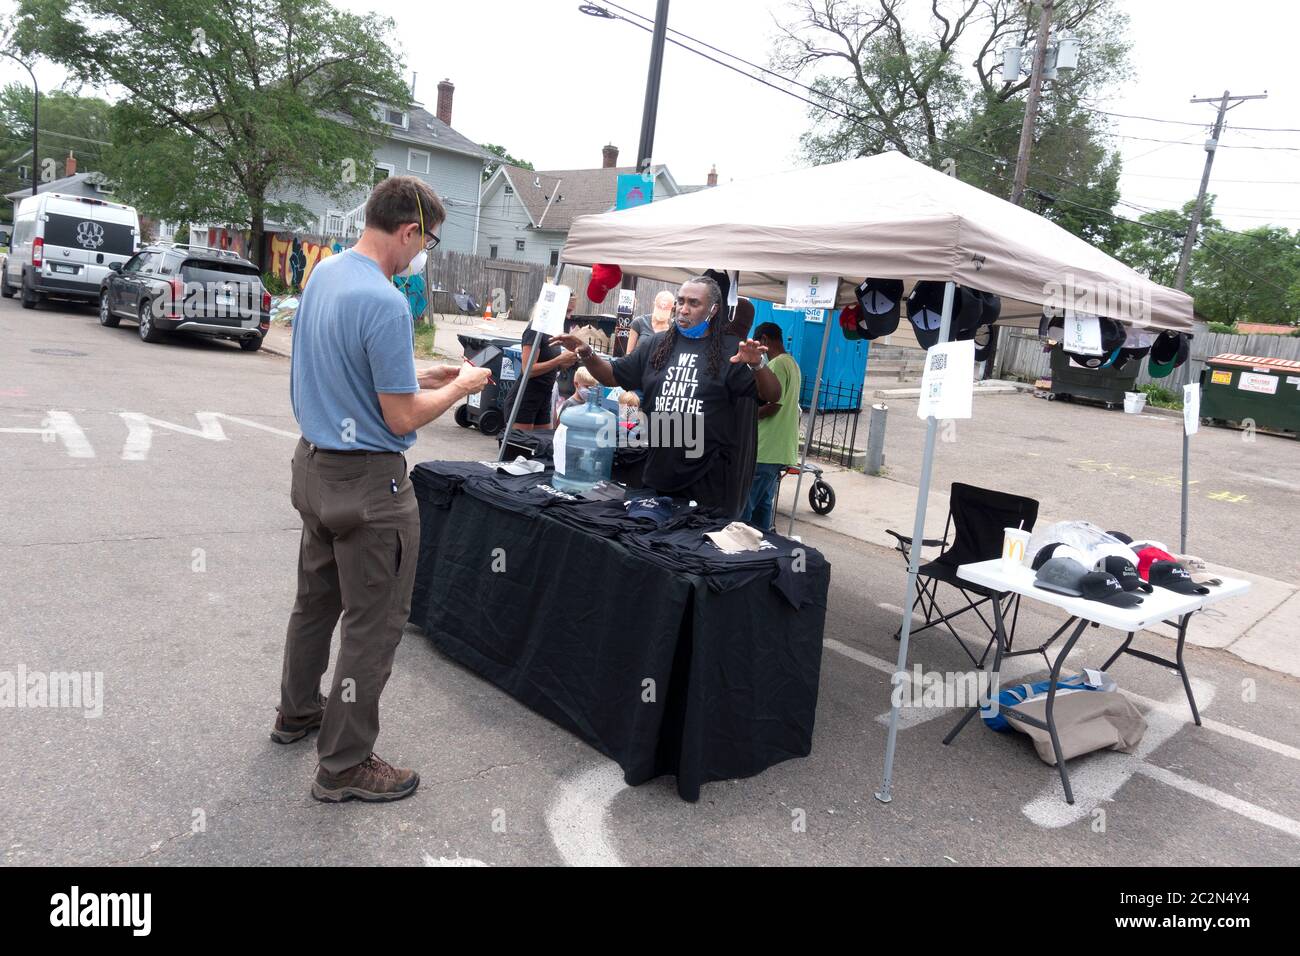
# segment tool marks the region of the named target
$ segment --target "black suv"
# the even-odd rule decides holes
[[[99,320],[104,327],[117,327],[122,317],[137,323],[141,340],[152,343],[160,340],[164,332],[177,331],[237,340],[244,351],[258,350],[269,327],[270,297],[254,264],[231,251],[171,243],[156,243],[144,247],[122,266],[114,262],[111,274],[101,282]]]

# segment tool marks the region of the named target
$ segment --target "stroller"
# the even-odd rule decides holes
[[[827,515],[834,509],[836,501],[833,488],[824,480],[822,468],[808,461],[803,468],[815,478],[809,488],[808,495],[809,504],[813,511],[820,515]],[[796,464],[787,467],[782,470],[780,478],[800,474],[800,466]],[[779,502],[781,484],[779,478],[773,504],[774,516]]]

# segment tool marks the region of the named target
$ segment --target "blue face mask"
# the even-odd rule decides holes
[[[689,329],[684,329],[679,326],[678,329],[679,333],[688,338],[693,339],[699,339],[704,338],[708,334],[711,323],[707,320],[698,325]]]

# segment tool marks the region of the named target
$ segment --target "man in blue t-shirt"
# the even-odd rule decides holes
[[[490,371],[469,366],[439,366],[417,375],[414,363],[412,322],[406,297],[392,283],[393,276],[420,273],[446,210],[432,189],[416,177],[389,177],[374,188],[365,207],[366,227],[355,247],[317,263],[303,292],[294,322],[290,379],[291,403],[303,435],[293,457],[291,502],[303,519],[296,600],[287,631],[279,712],[271,737],[278,743],[292,743],[318,727],[318,767],[311,794],[322,802],[398,800],[416,791],[418,773],[389,765],[372,752],[379,729],[379,703],[410,608],[419,539],[418,511],[403,452],[413,444],[417,430],[486,385]],[[329,698],[320,696],[320,681],[329,664],[332,634],[342,614],[340,645]]]

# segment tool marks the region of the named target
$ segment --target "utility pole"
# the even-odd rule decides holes
[[[1042,7],[1031,73],[1030,82],[1018,151],[1013,187],[1009,202],[1020,206],[1025,191],[1032,138],[1042,88],[1044,67],[1046,59],[1051,20],[1054,4],[1053,0],[1046,0]]]
[[[651,177],[652,157],[662,67],[665,45],[669,0],[657,0],[652,42],[643,108],[643,112],[636,158],[636,168],[643,176]],[[636,277],[624,276],[620,287],[625,290],[634,290],[638,287]]]
[[[1053,0],[1045,0],[1042,7],[1031,71],[1030,82],[1018,151],[1010,203],[1020,206],[1025,191],[1031,146],[1043,81],[1052,13],[1054,6]],[[986,380],[992,379],[995,373],[999,332],[995,324],[988,329],[989,339],[987,357],[981,377]]]
[[[1190,103],[1218,103],[1218,112],[1212,135],[1205,145],[1207,155],[1196,203],[1185,238],[1174,285],[1177,290],[1183,290],[1204,207],[1213,162],[1221,134],[1226,112],[1246,100],[1267,98],[1267,93],[1239,96],[1232,96],[1226,89],[1220,98],[1192,98]]]

